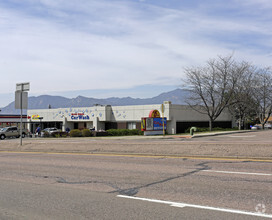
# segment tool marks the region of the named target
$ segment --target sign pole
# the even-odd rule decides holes
[[[162,111],[162,115],[163,129],[163,136],[165,136],[165,132],[164,121],[164,105],[163,103],[161,107]]]
[[[28,96],[27,91],[29,91],[30,87],[29,83],[18,83],[16,84],[15,101],[15,107],[16,109],[20,109],[20,142],[20,146],[22,146],[22,138],[23,130],[22,132],[23,126],[23,109],[27,109],[28,101]]]
[[[20,146],[22,146],[22,126],[23,128],[22,123],[22,107],[23,109],[22,102],[22,94],[24,93],[20,92],[20,109],[21,113],[20,118]]]

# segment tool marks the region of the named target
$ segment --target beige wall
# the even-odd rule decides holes
[[[41,120],[44,122],[49,122],[54,121],[63,122],[63,131],[67,126],[73,129],[73,122],[82,123],[87,122],[87,128],[91,128],[95,126],[96,130],[105,129],[105,122],[140,122],[142,117],[148,117],[151,110],[156,109],[160,111],[162,118],[161,104],[157,105],[146,105],[124,106],[100,106],[77,108],[44,109],[32,110],[28,110],[28,116],[37,115],[44,118]],[[177,105],[173,105],[169,102],[165,102],[164,107],[165,105],[164,117],[167,117],[167,132],[170,134],[176,134],[176,122],[205,121],[209,120],[207,116],[199,113],[193,110],[188,106]],[[225,112],[218,117],[217,121],[233,121],[229,113]],[[71,115],[75,113],[84,113],[83,117],[88,117],[88,119],[79,119],[73,120]],[[35,120],[29,120],[34,122]],[[36,120],[37,122],[40,120]]]
[[[171,118],[176,119],[176,121],[209,121],[209,117],[205,114],[202,114],[192,109],[191,107],[183,105],[172,105],[171,108]],[[231,115],[226,111],[225,111],[215,120],[218,121],[231,121],[232,119]]]

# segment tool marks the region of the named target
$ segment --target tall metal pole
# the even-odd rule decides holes
[[[22,92],[21,90],[20,97],[20,108],[21,112],[20,121],[20,146],[22,146],[22,106],[23,108],[22,103]]]
[[[23,124],[23,109],[27,109],[28,102],[27,99],[27,90],[28,92],[30,87],[29,82],[27,83],[18,83],[16,84],[15,101],[15,107],[16,109],[20,109],[21,113],[20,118],[20,134],[19,132],[20,138],[20,145],[22,146]],[[23,98],[25,99],[24,102],[24,106],[23,103]]]
[[[164,105],[163,103],[161,107],[162,109],[162,114],[163,128],[163,136],[165,136],[165,132],[164,123]]]

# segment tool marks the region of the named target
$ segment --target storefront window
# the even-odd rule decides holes
[[[128,122],[128,129],[133,130],[131,129],[136,129],[136,122]]]

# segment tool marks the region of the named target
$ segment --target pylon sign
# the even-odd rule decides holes
[[[144,117],[146,118],[141,118],[141,130],[144,131],[163,131],[163,123],[164,125],[164,129],[166,130],[167,123],[167,119],[166,117],[162,118],[152,118]]]
[[[160,112],[157,110],[153,110],[149,112],[149,117],[143,117],[141,120],[141,130],[144,131],[163,131],[163,124],[166,131],[167,119],[166,117],[162,118],[160,115]]]
[[[25,92],[16,91],[15,94],[15,109],[27,109],[28,107],[28,94],[29,93]]]

